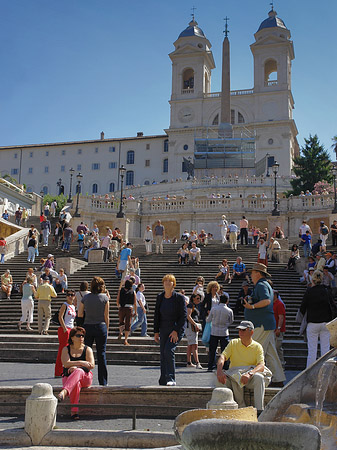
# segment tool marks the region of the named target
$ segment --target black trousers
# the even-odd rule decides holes
[[[242,228],[240,229],[241,245],[243,245],[243,241],[245,237],[245,245],[248,245],[248,232],[247,228]]]

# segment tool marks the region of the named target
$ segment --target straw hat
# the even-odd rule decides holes
[[[249,269],[248,272],[257,271],[258,271],[267,276],[267,277],[271,277],[271,275],[267,272],[267,268],[264,264],[260,263],[255,263],[252,268],[253,269]]]

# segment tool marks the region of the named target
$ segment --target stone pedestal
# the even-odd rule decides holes
[[[281,230],[287,235],[287,231],[285,228],[285,221],[286,217],[281,215],[282,216],[267,216],[268,228],[270,238],[275,230],[276,226],[280,226]]]
[[[84,261],[76,258],[70,257],[59,257],[61,258],[57,258],[55,269],[58,273],[60,268],[64,268],[66,275],[70,275],[74,273],[78,270],[87,265],[87,262]],[[89,256],[91,252],[89,252]]]
[[[102,249],[97,249],[90,251],[88,254],[88,262],[91,263],[101,263],[103,262],[104,252]]]
[[[238,405],[234,400],[233,396],[233,392],[228,388],[215,388],[213,391],[211,400],[207,403],[206,408],[209,409],[213,410],[217,409],[221,410],[228,409],[237,409]]]
[[[30,437],[33,445],[39,445],[46,434],[53,429],[56,423],[56,418],[57,400],[54,396],[52,386],[46,383],[39,383],[33,386],[31,395],[26,399],[25,420],[25,431]]]

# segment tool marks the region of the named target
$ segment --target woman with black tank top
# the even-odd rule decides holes
[[[128,337],[130,332],[131,324],[131,317],[136,315],[137,309],[137,301],[136,294],[133,289],[133,282],[129,279],[125,281],[125,286],[120,289],[118,293],[116,302],[119,309],[119,339],[121,339],[124,331],[125,337],[124,345],[130,345],[128,342]]]
[[[91,348],[84,345],[85,329],[81,327],[76,327],[71,329],[69,336],[69,345],[62,350],[61,359],[64,369],[62,384],[63,384],[63,388],[60,392],[57,397],[60,402],[62,402],[68,394],[69,395],[71,404],[79,404],[80,391],[82,387],[91,387],[93,376],[91,371],[95,366],[93,352]],[[79,420],[78,407],[71,407],[71,418],[74,420]]]

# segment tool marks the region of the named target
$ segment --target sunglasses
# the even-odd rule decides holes
[[[70,296],[75,296],[75,293],[73,292],[71,293],[69,292],[65,295]]]
[[[83,338],[86,337],[82,334],[75,334],[75,337],[79,338]]]

